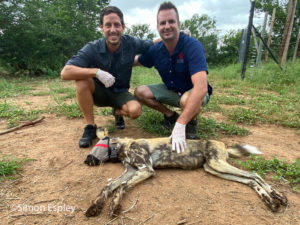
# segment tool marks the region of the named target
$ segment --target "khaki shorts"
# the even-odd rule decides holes
[[[138,101],[136,97],[128,91],[116,93],[110,88],[106,88],[102,86],[96,82],[94,79],[95,89],[95,90],[93,94],[94,105],[102,107],[109,106],[117,109],[121,109],[123,105],[127,103],[129,101],[134,100]]]
[[[161,103],[180,108],[180,101],[181,95],[180,95],[176,92],[168,89],[164,84],[154,84],[152,85],[147,85],[152,92],[156,100],[160,102]],[[208,93],[207,93],[204,98],[202,105],[203,108],[209,101],[210,97]]]

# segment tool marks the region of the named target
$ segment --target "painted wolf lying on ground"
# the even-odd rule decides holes
[[[287,206],[287,199],[285,196],[274,189],[268,184],[257,174],[241,170],[229,164],[227,161],[229,157],[239,157],[252,154],[263,154],[256,148],[249,145],[237,145],[231,148],[226,148],[223,142],[211,140],[187,140],[187,147],[183,153],[177,153],[172,150],[171,142],[169,138],[136,139],[124,138],[109,138],[105,130],[98,128],[97,135],[100,140],[95,146],[87,157],[85,163],[91,166],[110,161],[121,161],[125,167],[123,174],[105,186],[86,212],[87,217],[95,216],[99,215],[108,197],[113,194],[112,200],[110,206],[110,217],[118,214],[121,207],[120,203],[123,195],[127,189],[132,187],[155,174],[154,168],[171,168],[194,169],[203,167],[205,171],[212,174],[225,179],[239,182],[247,185],[254,189],[269,208],[274,212],[278,211],[281,205]]]

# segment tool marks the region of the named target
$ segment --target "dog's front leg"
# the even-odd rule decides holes
[[[103,207],[105,202],[110,195],[119,187],[121,186],[123,182],[127,180],[136,173],[136,169],[129,165],[130,164],[125,163],[126,170],[125,170],[123,174],[104,187],[98,196],[93,202],[86,212],[85,215],[88,217],[96,216],[99,215]]]
[[[126,181],[125,180],[119,188],[115,191],[110,206],[110,211],[109,213],[110,217],[114,217],[114,216],[118,215],[121,209],[121,205],[120,204],[123,196],[128,188],[130,188],[141,182],[154,175],[155,172],[151,166],[148,166],[144,165],[145,167],[135,172],[135,173],[131,178]]]
[[[137,169],[134,174],[134,175],[130,177],[130,178],[123,181],[121,186],[115,191],[113,198],[110,205],[110,216],[113,217],[113,216],[118,214],[121,208],[120,203],[125,192],[128,188],[132,187],[146,179],[154,175],[155,173],[153,169],[152,164],[150,159],[150,155],[147,149],[143,146],[135,142],[133,142],[128,146],[128,150],[126,152],[126,158],[129,164],[136,168]]]

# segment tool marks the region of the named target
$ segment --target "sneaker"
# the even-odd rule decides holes
[[[197,135],[197,119],[195,120],[191,120],[188,124],[187,122],[186,129],[186,138],[189,139],[195,139]]]
[[[115,125],[117,129],[124,129],[125,127],[125,123],[123,117],[124,116],[117,115],[115,114],[115,110],[113,107],[112,114],[114,115],[115,119]]]
[[[171,117],[166,117],[164,114],[164,120],[162,122],[163,127],[166,129],[171,129],[176,122],[179,116],[180,115],[176,112],[175,111]]]
[[[95,125],[86,125],[85,129],[84,127],[84,132],[81,139],[79,141],[79,147],[82,148],[86,148],[90,146],[91,146],[92,142],[92,140],[96,138],[97,137],[96,134],[97,126]]]

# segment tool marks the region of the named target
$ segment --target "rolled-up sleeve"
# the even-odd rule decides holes
[[[93,59],[94,58],[90,56],[93,54],[93,48],[91,44],[92,43],[87,43],[83,48],[78,51],[76,55],[72,56],[67,62],[66,64],[68,65],[72,65],[84,68],[88,68],[91,66]]]
[[[201,43],[197,41],[193,41],[191,46],[189,46],[186,48],[187,54],[186,54],[188,62],[189,62],[189,70],[191,75],[201,71],[206,71],[208,74],[208,70],[205,55],[203,47]]]

